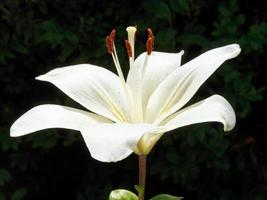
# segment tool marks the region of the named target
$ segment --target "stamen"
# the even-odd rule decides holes
[[[112,54],[113,52],[113,42],[110,36],[107,36],[106,39],[106,45],[108,53]]]
[[[151,55],[153,48],[154,39],[151,37],[149,37],[146,44],[147,52],[148,55]]]
[[[153,50],[154,42],[154,36],[153,32],[151,28],[147,28],[148,39],[146,44],[147,54],[144,61],[142,71],[142,79],[143,79],[146,69],[148,61],[148,58],[151,54]]]
[[[109,53],[111,54],[113,60],[118,74],[122,85],[127,98],[129,103],[129,106],[132,107],[132,99],[128,90],[124,76],[122,72],[122,71],[118,57],[116,50],[115,43],[114,44],[115,39],[115,35],[116,31],[117,30],[113,29],[110,34],[110,35],[106,37],[106,44],[108,52]],[[132,118],[131,116],[128,117]]]
[[[113,29],[110,34],[110,35],[106,37],[106,45],[108,53],[112,54],[113,52],[114,47],[115,35],[116,31],[117,30]]]
[[[116,31],[117,30],[113,29],[110,34],[110,37],[114,43],[115,40],[115,35]]]
[[[125,44],[127,51],[129,59],[130,58],[132,57],[132,49],[129,41],[127,40],[125,40]]]
[[[154,41],[154,37],[152,29],[148,28],[147,27],[148,37],[149,39],[151,37]]]

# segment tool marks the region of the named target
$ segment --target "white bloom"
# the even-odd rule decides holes
[[[126,81],[123,75],[114,44],[115,30],[107,39],[107,47],[114,61],[119,76],[104,68],[89,64],[83,64],[54,69],[46,74],[40,76],[35,79],[52,83],[70,97],[91,112],[58,105],[41,105],[31,109],[14,122],[10,130],[11,136],[22,136],[37,131],[50,128],[64,128],[80,131],[92,156],[96,159],[104,162],[119,161],[130,155],[133,151],[138,154],[148,154],[161,136],[166,132],[180,127],[203,122],[222,122],[225,131],[231,130],[235,125],[235,113],[228,101],[221,96],[214,95],[190,106],[183,108],[209,76],[226,60],[237,56],[240,52],[239,44],[233,44],[214,49],[206,52],[187,63],[181,66],[181,58],[183,51],[176,53],[151,52],[153,48],[154,37],[150,29],[147,45],[147,51],[134,58],[134,47],[135,27],[127,27],[128,37],[126,44],[129,57],[130,69]]]

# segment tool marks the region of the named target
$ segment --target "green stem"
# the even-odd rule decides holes
[[[140,189],[139,187],[138,198],[140,200],[144,200],[145,189],[146,175],[146,162],[147,156],[145,155],[139,155],[139,185]]]

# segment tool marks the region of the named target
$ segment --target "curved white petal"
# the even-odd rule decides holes
[[[189,101],[199,88],[207,79],[225,60],[233,58],[237,56],[241,52],[240,48],[238,44],[232,44],[226,46],[214,49],[206,52],[177,69],[164,80],[157,88],[149,100],[147,108],[146,117],[146,121],[151,122],[158,121],[155,123],[159,123],[164,119],[181,108]]]
[[[117,123],[112,124],[98,124],[87,127],[81,131],[84,139],[90,152],[92,157],[100,161],[105,162],[114,162],[119,161],[125,158],[131,154],[135,148],[140,138],[146,133],[155,130],[155,127],[149,124],[139,124]]]
[[[138,102],[139,104],[136,109],[140,109],[139,112],[142,112],[141,109],[145,110],[146,105],[148,100],[150,96],[158,85],[172,72],[180,66],[181,62],[181,57],[183,54],[183,50],[179,53],[174,53],[154,52],[148,57],[146,52],[145,52],[138,56],[134,63],[134,67],[130,69],[127,79],[127,82],[130,87],[132,91],[133,97],[136,103]],[[147,63],[144,69],[144,65],[146,58],[147,57]]]
[[[41,105],[33,108],[24,114],[18,119],[14,122],[10,129],[10,135],[14,137],[25,135],[34,132],[45,129],[52,128],[63,128],[76,130],[80,130],[85,127],[91,124],[100,123],[111,123],[113,122],[101,116],[91,113],[76,109],[64,106],[47,104],[45,105]]]
[[[232,107],[227,100],[223,97],[219,95],[213,95],[213,96],[194,104],[179,111],[173,114],[163,121],[162,123],[169,131],[174,129],[192,124],[200,123],[205,122],[221,122],[224,126],[224,131],[231,131],[234,127],[236,122],[236,118],[235,113]]]
[[[88,64],[79,64],[81,65],[76,65],[54,69],[46,74],[38,77],[36,79],[50,82],[56,86],[66,94],[73,99],[88,109],[98,114],[106,117],[112,120],[117,122],[122,121],[127,121],[128,117],[128,103],[121,84],[120,80],[118,76],[109,71],[104,68]]]

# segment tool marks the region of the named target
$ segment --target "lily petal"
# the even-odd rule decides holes
[[[171,114],[175,112],[185,105],[192,97],[200,87],[208,78],[211,74],[215,72],[218,67],[225,61],[232,58],[236,57],[240,52],[240,48],[238,44],[229,45],[214,49],[206,52],[177,69],[166,78],[157,88],[149,100],[147,108],[146,117],[146,121],[151,122],[159,123]]]
[[[44,104],[46,105],[41,105],[33,108],[24,114],[18,119],[14,122],[10,129],[10,135],[14,137],[21,136],[34,132],[50,128],[64,128],[68,129],[79,130],[92,124],[99,123],[111,123],[113,122],[101,116],[74,108],[64,106],[48,104]]]
[[[179,53],[173,53],[155,52],[153,51],[151,55],[147,59],[147,64],[145,68],[144,67],[145,59],[146,61],[147,51],[138,56],[134,63],[134,67],[130,69],[127,79],[127,82],[131,89],[135,100],[142,102],[142,106],[136,106],[144,109],[145,110],[146,105],[150,96],[154,91],[159,84],[161,82],[172,72],[180,66],[181,62],[181,57],[183,54],[183,50]]]
[[[155,126],[148,124],[139,124],[117,123],[112,124],[98,124],[87,127],[81,131],[84,139],[90,152],[92,157],[100,161],[105,162],[114,162],[119,161],[125,158],[131,154],[136,147],[137,144],[141,137],[146,133],[155,130]]]
[[[108,70],[104,68],[88,64],[79,64],[81,65],[76,65],[54,69],[46,74],[38,77],[36,79],[50,82],[53,84],[74,100],[93,112],[106,117],[112,120],[117,122],[122,121],[126,121],[128,118],[128,106],[127,101],[119,77]]]
[[[169,131],[174,129],[192,124],[207,122],[221,122],[224,126],[224,131],[231,131],[234,127],[236,122],[236,118],[235,113],[232,107],[228,101],[223,97],[219,95],[213,95],[213,96],[194,104],[179,111],[173,114],[166,119],[162,122]]]

